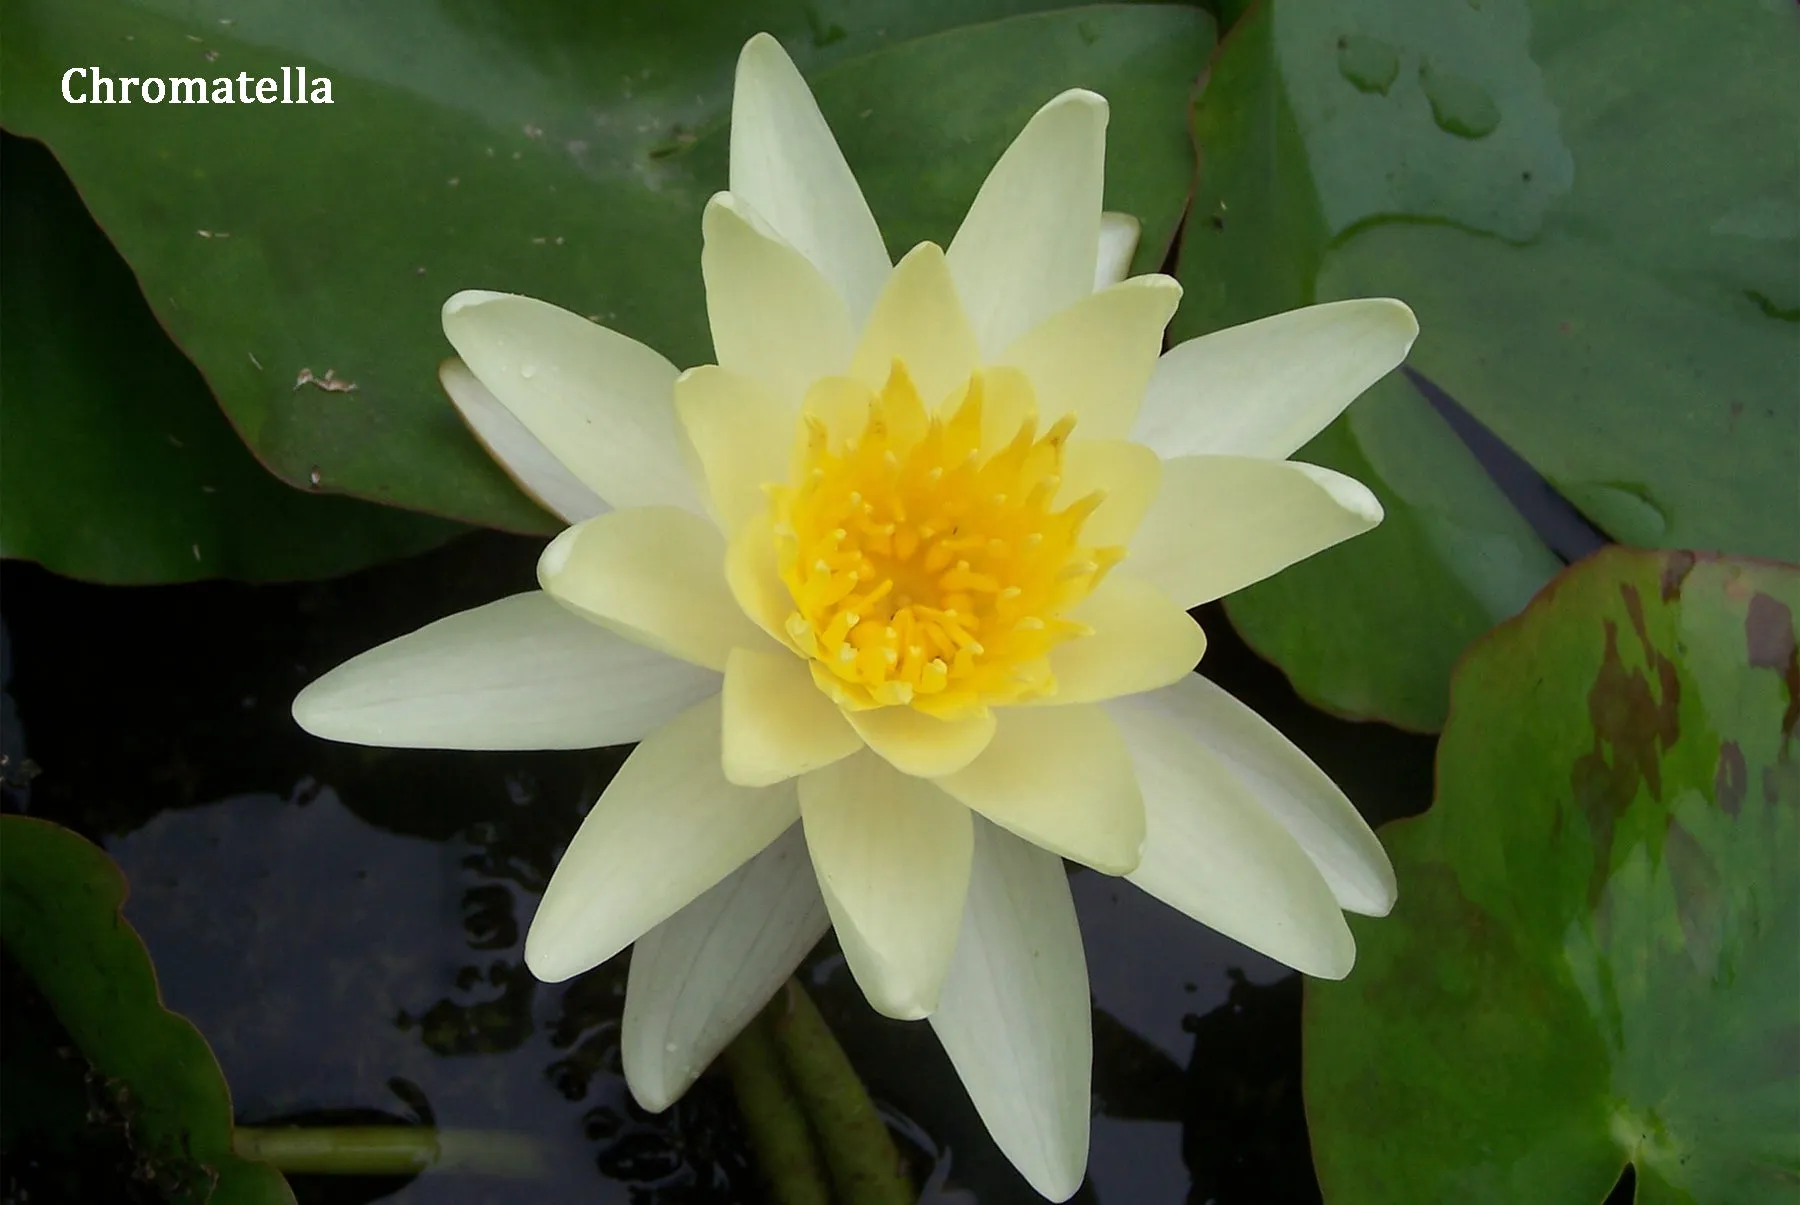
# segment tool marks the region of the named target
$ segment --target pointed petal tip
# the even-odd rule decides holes
[[[496,291],[471,289],[458,291],[444,302],[441,311],[442,317],[446,320],[466,310],[490,301],[509,297],[514,295]]]
[[[740,69],[744,63],[778,54],[783,61],[791,61],[779,39],[767,31],[759,31],[748,39],[741,50],[739,59]]]
[[[1317,964],[1295,968],[1310,977],[1328,981],[1341,981],[1348,977],[1354,966],[1356,954],[1353,938],[1349,936],[1346,925],[1344,940],[1325,954]]]
[[[900,1021],[915,1021],[926,1020],[936,1011],[938,1002],[935,997],[927,1000],[911,994],[897,993],[893,995],[871,994],[865,985],[864,990],[865,998],[874,1011],[887,1018]]]
[[[1039,110],[1040,114],[1067,107],[1080,108],[1097,115],[1104,121],[1109,113],[1109,104],[1105,97],[1100,94],[1084,88],[1072,88],[1064,91],[1051,99]]]
[[[1420,328],[1415,314],[1407,304],[1395,298],[1370,299],[1370,304],[1383,308],[1389,315],[1397,330],[1404,333],[1405,345],[1409,348],[1416,339]]]
[[[320,678],[305,687],[295,696],[290,708],[293,719],[299,727],[310,735],[324,739],[333,739],[328,731],[330,710],[325,701],[327,695],[319,689],[324,679]]]
[[[1373,891],[1365,898],[1358,898],[1346,904],[1347,910],[1363,915],[1378,918],[1388,916],[1396,905],[1398,893],[1396,876],[1390,860],[1386,859],[1384,850],[1383,857],[1378,865],[1372,867],[1376,880]]]
[[[537,579],[541,588],[548,593],[554,594],[550,582],[566,568],[578,540],[580,529],[578,524],[565,529],[548,544],[540,555],[536,568]]]
[[[1053,1205],[1060,1205],[1075,1195],[1086,1179],[1086,1154],[1084,1150],[1081,1160],[1076,1164],[1035,1170],[1023,1174],[1031,1187]]]
[[[668,1084],[645,1085],[633,1079],[627,1066],[626,1071],[627,1086],[634,1101],[646,1112],[652,1114],[659,1114],[671,1107],[685,1092],[686,1085],[679,1091],[671,1092]]]
[[[592,965],[570,957],[535,918],[526,937],[524,960],[531,974],[542,983],[551,984],[564,982],[592,968]]]

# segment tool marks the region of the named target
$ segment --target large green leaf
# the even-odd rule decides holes
[[[1176,330],[1186,336],[1314,301],[1354,295],[1398,295],[1416,309],[1423,330],[1410,362],[1527,459],[1604,531],[1625,543],[1800,559],[1792,477],[1800,452],[1800,124],[1800,33],[1795,6],[1755,0],[1706,5],[1637,5],[1624,0],[1264,0],[1223,42],[1194,122],[1204,170],[1179,269],[1189,291]],[[1556,564],[1435,413],[1403,380],[1389,381],[1300,455],[1367,479],[1390,509],[1387,527],[1242,593],[1227,605],[1247,641],[1282,665],[1307,697],[1332,709],[1427,729],[1442,723],[1450,666],[1471,637],[1515,610]]]
[[[1331,1205],[1473,1202],[1599,1205],[1630,1160],[1640,1202],[1732,1205],[1793,1199],[1800,1190],[1800,872],[1800,656],[1795,652],[1800,570],[1750,561],[1610,549],[1570,570],[1523,613],[1474,646],[1457,674],[1438,756],[1438,797],[1429,813],[1383,829],[1401,889],[1391,918],[1353,921],[1361,957],[1348,981],[1307,987],[1305,1092],[1318,1172]]]
[[[141,941],[119,913],[125,896],[124,877],[101,850],[69,830],[30,817],[0,817],[0,941],[35,985],[82,1054],[106,1083],[129,1125],[141,1175],[150,1178],[170,1201],[203,1205],[293,1205],[294,1198],[280,1174],[268,1166],[242,1159],[232,1152],[232,1113],[227,1085],[208,1045],[191,1023],[163,1007],[151,961]]]
[[[1115,102],[1109,203],[1144,219],[1146,260],[1166,247],[1185,199],[1193,158],[1181,124],[1186,95],[1211,46],[1211,19],[1184,6],[1061,6],[1050,0],[718,4],[702,0],[653,5],[368,4],[328,0],[299,7],[276,0],[17,0],[0,51],[0,120],[49,143],[139,277],[156,315],[203,371],[242,435],[282,477],[484,523],[540,530],[544,518],[483,455],[436,388],[434,368],[448,350],[437,325],[440,302],[459,288],[488,287],[536,295],[597,318],[689,365],[709,358],[698,264],[700,207],[727,180],[712,132],[725,121],[735,54],[749,35],[767,28],[793,49],[892,235],[946,237],[998,151],[1033,106],[1077,83],[1103,91]],[[105,76],[278,77],[284,64],[332,81],[332,105],[71,105],[59,93],[64,70],[96,61]],[[354,392],[294,383],[329,372]]]
[[[218,409],[202,377],[160,331],[131,274],[90,219],[67,179],[43,147],[8,137],[0,164],[0,347],[0,554],[39,561],[61,574],[118,584],[183,581],[216,576],[261,580],[331,576],[440,544],[461,529],[445,521],[341,498],[311,496],[280,482],[255,462]]]

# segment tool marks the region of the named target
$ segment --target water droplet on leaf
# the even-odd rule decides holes
[[[1653,501],[1646,485],[1625,482],[1576,482],[1559,484],[1562,493],[1597,526],[1621,543],[1643,547],[1657,547],[1668,531],[1668,517],[1658,504]]]
[[[1360,35],[1347,35],[1338,40],[1337,64],[1341,75],[1360,91],[1385,95],[1397,77],[1399,69],[1399,56],[1393,46],[1379,39]]]
[[[1490,94],[1480,83],[1456,74],[1434,69],[1428,64],[1421,64],[1420,83],[1431,106],[1434,121],[1442,129],[1459,137],[1478,139],[1487,136],[1499,125],[1501,115]]]
[[[530,379],[536,375],[537,369],[535,365],[523,365],[520,370],[520,375],[526,379]]]

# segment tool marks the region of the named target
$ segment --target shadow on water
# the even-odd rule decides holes
[[[709,1075],[671,1112],[651,1117],[632,1104],[620,1074],[617,1040],[625,959],[563,985],[539,985],[522,966],[523,932],[556,857],[626,751],[467,754],[365,749],[317,742],[293,726],[287,703],[304,683],[352,654],[441,616],[531,586],[538,542],[480,533],[428,555],[326,583],[255,587],[225,583],[120,590],[75,583],[22,563],[0,565],[7,650],[3,741],[6,807],[59,821],[101,842],[131,877],[127,914],[152,951],[169,1006],[196,1021],[219,1055],[241,1120],[375,1116],[529,1135],[543,1152],[544,1177],[526,1180],[443,1171],[408,1181],[300,1184],[303,1201],[391,1200],[428,1205],[560,1201],[674,1203],[761,1199],[727,1084]],[[1283,968],[1181,917],[1122,882],[1078,869],[1071,877],[1088,949],[1096,1012],[1095,1128],[1089,1182],[1077,1199],[1097,1203],[1316,1201],[1298,1098],[1298,982]],[[867,1010],[828,938],[803,971],[937,1203],[1036,1201],[988,1140],[927,1026],[884,1021]],[[1210,607],[1207,670],[1306,747],[1376,821],[1422,809],[1429,798],[1431,740],[1310,712],[1275,671],[1249,654]],[[11,1010],[19,977],[6,977]]]

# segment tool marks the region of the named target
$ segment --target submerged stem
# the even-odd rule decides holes
[[[796,981],[791,980],[765,1011],[776,1047],[819,1142],[839,1199],[849,1205],[914,1205],[918,1194],[911,1186],[889,1132],[850,1061],[810,997]]]
[[[776,1205],[831,1205],[825,1172],[805,1115],[782,1066],[766,1014],[758,1014],[726,1050],[724,1060],[761,1169]]]
[[[285,1173],[314,1174],[407,1175],[428,1169],[470,1171],[490,1175],[525,1178],[542,1174],[543,1166],[537,1143],[524,1135],[499,1131],[447,1130],[433,1127],[392,1125],[349,1127],[280,1126],[272,1127],[239,1126],[233,1132],[233,1149],[240,1157],[268,1164]]]

